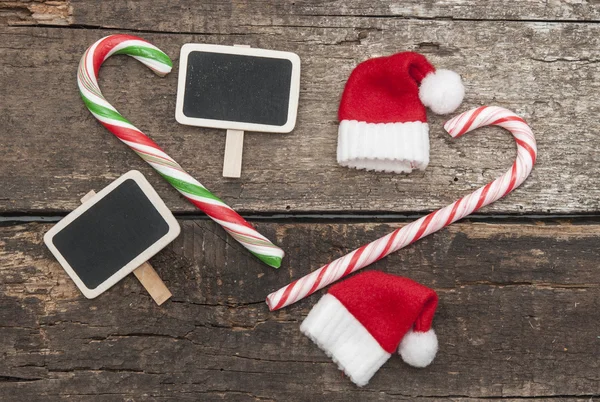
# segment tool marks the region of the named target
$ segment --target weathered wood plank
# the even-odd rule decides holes
[[[177,71],[162,80],[132,59],[118,56],[108,61],[102,71],[101,84],[107,98],[138,126],[150,135],[199,180],[236,209],[243,212],[361,212],[378,211],[408,212],[434,210],[490,181],[510,166],[514,157],[514,143],[508,134],[499,129],[484,129],[455,141],[441,131],[444,118],[431,115],[431,163],[427,171],[405,175],[368,173],[340,167],[335,162],[337,135],[336,113],[340,95],[349,72],[361,59],[405,49],[423,51],[435,63],[461,72],[467,86],[467,99],[461,110],[486,103],[505,106],[524,116],[531,123],[539,143],[539,159],[532,175],[523,186],[506,199],[484,209],[481,213],[592,213],[600,210],[600,139],[599,104],[595,100],[600,88],[599,50],[600,26],[593,24],[573,24],[413,21],[386,19],[365,19],[372,29],[355,41],[361,31],[353,28],[246,27],[243,35],[143,35],[176,59],[181,44],[192,41],[228,44],[242,42],[253,46],[295,51],[302,57],[303,65],[298,127],[288,135],[250,133],[245,142],[244,174],[241,180],[230,180],[220,177],[225,139],[223,131],[178,125],[174,118]],[[133,167],[146,173],[173,211],[188,212],[196,211],[129,150],[94,120],[79,98],[75,78],[78,61],[85,48],[108,31],[32,28],[5,28],[0,30],[0,85],[5,93],[0,109],[0,153],[1,163],[0,213],[63,213],[77,207],[78,198],[93,188],[98,189]]]
[[[568,24],[412,21],[370,19],[373,30],[359,44],[345,40],[358,32],[352,28],[305,28],[255,27],[242,37],[217,35],[143,35],[175,58],[184,42],[230,43],[237,42],[298,52],[304,62],[298,126],[290,135],[250,133],[245,143],[244,174],[242,180],[228,180],[221,177],[225,132],[179,125],[174,118],[177,72],[162,80],[130,58],[116,57],[103,68],[101,84],[108,99],[153,138],[198,179],[236,209],[243,212],[366,211],[409,212],[431,210],[444,205],[495,178],[512,164],[515,146],[509,135],[498,129],[485,129],[455,141],[442,132],[443,117],[431,116],[431,164],[425,172],[402,175],[368,173],[339,167],[335,161],[337,134],[336,112],[340,94],[350,70],[362,59],[403,49],[422,50],[436,63],[461,72],[469,91],[463,110],[481,104],[503,105],[526,117],[539,139],[539,160],[530,179],[509,198],[484,209],[482,213],[587,213],[600,211],[600,138],[599,105],[594,100],[600,89],[600,71],[597,66],[600,37],[597,24]],[[87,46],[107,32],[63,29],[4,28],[0,33],[0,85],[6,92],[0,107],[0,152],[1,160],[0,213],[28,212],[43,213],[63,212],[76,208],[79,197],[94,187],[98,189],[133,167],[147,174],[171,209],[181,212],[197,211],[91,117],[78,96],[75,77],[78,60]]]
[[[491,2],[472,0],[425,1],[413,0],[397,2],[386,0],[367,1],[363,0],[336,0],[332,1],[308,0],[275,2],[267,0],[246,0],[242,1],[216,0],[192,3],[183,1],[166,3],[158,0],[137,0],[124,3],[117,0],[104,1],[99,4],[91,0],[72,0],[75,23],[101,27],[111,27],[172,32],[230,32],[232,27],[248,25],[279,25],[286,26],[303,25],[314,26],[326,25],[338,17],[366,17],[410,19],[434,19],[505,20],[600,21],[600,5],[594,1],[574,1],[562,0],[546,2],[540,1],[517,1],[503,0]]]
[[[234,242],[223,243],[227,237],[217,225],[208,221],[182,221],[182,236],[151,261],[175,295],[172,300],[157,308],[134,278],[127,278],[98,299],[85,300],[42,244],[42,235],[51,225],[29,224],[0,227],[0,400],[142,400],[259,400],[322,401],[437,400],[446,397],[461,401],[474,401],[480,398],[509,400],[537,396],[542,400],[588,400],[600,393],[599,361],[600,280],[597,275],[599,225],[565,225],[457,224],[377,263],[374,268],[405,275],[437,288],[441,302],[435,322],[442,348],[434,364],[425,370],[411,369],[393,357],[364,389],[355,388],[315,346],[299,332],[298,325],[317,300],[316,296],[278,312],[270,314],[262,301],[267,293],[367,240],[388,232],[398,224],[297,224],[259,223],[259,229],[283,245],[289,255],[279,272],[263,266]]]
[[[515,20],[594,21],[600,20],[600,7],[596,1],[580,1],[558,0],[548,2],[538,1],[518,1],[502,0],[491,2],[472,0],[425,1],[419,0],[408,0],[400,2],[392,2],[388,0],[366,1],[362,0],[342,1],[301,0],[290,2],[276,2],[265,0],[246,0],[242,1],[218,0],[197,2],[181,1],[136,0],[124,2],[116,0],[99,2],[92,0],[1,0],[0,5],[0,23],[3,19],[10,25],[50,24],[55,25],[74,24],[88,26],[173,32],[228,32],[233,26],[248,25],[309,25],[322,24],[324,20],[339,17],[381,17],[429,19]]]

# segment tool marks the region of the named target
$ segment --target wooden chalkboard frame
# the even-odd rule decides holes
[[[260,132],[279,133],[290,133],[294,128],[296,123],[300,83],[300,58],[296,53],[246,47],[202,44],[184,44],[181,49],[180,55],[178,85],[176,108],[176,120],[181,124],[204,127]],[[186,83],[188,59],[189,54],[196,51],[262,57],[290,60],[292,68],[288,109],[288,117],[286,123],[280,126],[274,125],[230,121],[188,117],[183,113],[185,87]]]
[[[46,245],[87,299],[93,299],[110,288],[157,253],[176,238],[181,230],[179,224],[171,212],[144,176],[139,171],[133,170],[123,175],[87,200],[79,207],[73,211],[60,221],[44,235],[44,241]],[[111,192],[128,179],[134,180],[168,225],[167,233],[124,266],[95,288],[91,289],[87,287],[54,244],[53,239],[56,235]]]

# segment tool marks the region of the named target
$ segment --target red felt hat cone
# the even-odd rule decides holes
[[[391,56],[370,59],[358,65],[351,74],[345,87],[340,104],[338,116],[339,120],[337,159],[341,165],[353,168],[401,173],[408,173],[415,169],[425,169],[429,161],[429,138],[425,106],[438,114],[452,113],[460,104],[464,96],[464,88],[459,75],[449,70],[436,70],[423,55],[412,52],[403,52]]]
[[[425,367],[433,361],[438,349],[437,337],[431,327],[438,301],[435,291],[409,279],[376,271],[370,271],[359,274],[331,287],[328,294],[322,297],[301,325],[301,331],[317,344],[327,355],[331,357],[353,382],[360,386],[366,385],[375,373],[397,349],[404,361],[415,367]]]

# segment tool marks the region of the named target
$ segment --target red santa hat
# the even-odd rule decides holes
[[[350,75],[343,93],[339,110],[339,121],[337,159],[339,164],[352,168],[401,173],[409,173],[415,168],[423,170],[427,167],[429,160],[429,140],[427,119],[425,105],[437,114],[446,114],[455,111],[461,103],[464,96],[464,88],[460,76],[452,71],[434,68],[423,55],[412,52],[405,52],[386,57],[373,58],[359,64]]]
[[[438,340],[431,326],[438,301],[435,291],[409,279],[376,271],[369,271],[352,277],[330,288],[329,293],[322,297],[310,312],[301,325],[300,330],[321,348],[356,385],[364,386],[397,349],[404,362],[416,367],[425,367],[433,361],[438,349]]]

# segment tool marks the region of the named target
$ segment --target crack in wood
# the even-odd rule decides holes
[[[13,383],[18,382],[16,383],[23,382],[30,382],[39,381],[43,379],[41,378],[25,378],[12,376],[0,375],[0,383],[5,382]]]

